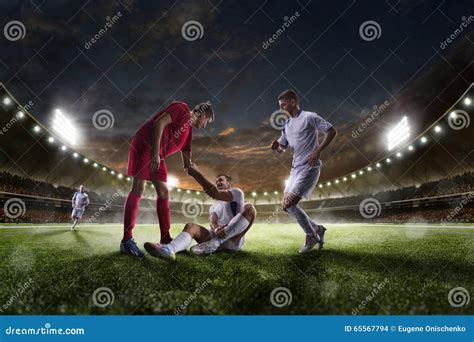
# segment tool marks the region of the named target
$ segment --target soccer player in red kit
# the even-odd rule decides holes
[[[144,254],[135,243],[132,233],[138,213],[139,205],[146,181],[151,181],[157,193],[156,209],[160,228],[161,238],[160,243],[166,244],[172,241],[170,234],[170,214],[167,181],[167,170],[164,158],[180,151],[182,156],[183,166],[186,170],[192,164],[191,157],[192,127],[198,128],[205,128],[208,123],[214,121],[214,113],[210,102],[198,104],[191,112],[186,103],[177,101],[162,110],[156,113],[137,130],[130,146],[127,175],[133,177],[132,188],[128,195],[124,209],[124,232],[120,247],[120,252],[141,258]]]

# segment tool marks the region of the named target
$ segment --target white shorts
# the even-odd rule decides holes
[[[239,251],[242,247],[246,238],[242,237],[237,245],[232,242],[231,239],[226,240],[223,244],[221,244],[217,250],[218,251],[231,251],[235,252]],[[209,231],[211,238],[212,239],[217,237],[217,236],[213,229],[209,230]]]
[[[83,216],[84,212],[84,210],[79,208],[74,208],[72,211],[71,217],[74,218],[81,218]]]
[[[319,179],[320,173],[321,163],[319,160],[316,166],[311,166],[307,164],[295,167],[291,169],[290,176],[284,190],[285,193],[291,193],[296,195],[302,198],[308,199],[313,191]]]

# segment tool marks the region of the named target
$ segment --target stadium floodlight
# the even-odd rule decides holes
[[[399,159],[400,158],[402,157],[402,154],[399,152],[397,152],[396,155]]]
[[[178,179],[176,177],[172,176],[168,176],[167,178],[167,182],[168,186],[173,187],[171,188],[176,188],[178,184]]]
[[[438,125],[436,125],[434,129],[434,130],[436,133],[440,133],[442,130],[440,126]]]
[[[469,106],[470,105],[472,104],[472,100],[468,97],[467,96],[464,100],[464,104]]]
[[[200,195],[200,191],[196,191],[196,194],[199,195]]]
[[[151,184],[151,187],[154,188],[154,186],[155,185]]]
[[[274,194],[277,195],[278,195],[278,191],[274,191]]]
[[[55,115],[53,121],[52,127],[55,132],[65,141],[74,146],[77,142],[78,137],[78,133],[76,128],[73,124],[63,113],[60,109],[55,109]]]
[[[102,168],[103,171],[107,171],[107,168],[106,167],[102,167]]]
[[[361,170],[359,172],[360,175],[363,175],[364,172]]]
[[[74,152],[73,154],[74,158],[78,158],[79,157],[78,153]]]
[[[347,177],[344,177],[343,180],[345,183],[347,181]]]
[[[113,169],[110,173],[113,175],[115,175],[115,171]]]
[[[267,196],[268,194],[269,193],[265,191],[264,194],[264,196]]]
[[[387,146],[389,151],[392,150],[408,139],[410,135],[410,128],[408,124],[408,120],[406,116],[404,116],[400,122],[391,130],[389,132],[387,136]]]
[[[18,111],[17,113],[17,117],[20,119],[24,118],[25,114],[23,111]]]
[[[421,139],[421,143],[425,144],[428,140],[427,138],[423,136]]]
[[[351,176],[354,180],[356,178],[356,174],[352,174]]]
[[[372,171],[372,167],[370,165],[367,169],[369,172]]]
[[[335,184],[338,184],[339,182],[339,180],[335,180]]]
[[[321,184],[319,184],[319,188],[322,188],[324,186]]]
[[[415,148],[411,145],[409,145],[408,148],[409,151],[413,151],[414,149]]]
[[[99,164],[95,163],[92,165],[96,168],[99,166],[97,165]]]
[[[12,101],[7,95],[5,98],[4,96],[2,103],[7,106],[11,104],[12,102]]]
[[[61,148],[62,151],[66,151],[67,149],[68,148],[64,145],[62,145]]]
[[[131,181],[131,178],[129,177],[126,178],[127,181]],[[171,190],[171,189],[170,188],[170,190]]]
[[[123,178],[123,175],[122,174],[118,174],[118,178],[121,179]]]
[[[386,159],[387,164],[391,163],[391,159],[389,158]]]
[[[327,186],[331,186],[331,182],[327,182]]]
[[[257,193],[256,192],[252,192],[252,197],[256,197],[257,195]]]
[[[181,188],[180,190],[178,187],[177,192],[181,192]]]
[[[41,130],[40,126],[36,125],[33,127],[33,131],[37,133],[41,131]]]
[[[54,137],[50,136],[48,139],[48,142],[53,143],[55,141]]]
[[[377,163],[376,166],[378,168],[382,167],[381,166],[381,163]]]
[[[89,159],[88,158],[85,158],[83,159],[84,163],[87,163],[85,164],[89,163]]]
[[[189,194],[192,192],[190,190],[186,190],[186,193]]]

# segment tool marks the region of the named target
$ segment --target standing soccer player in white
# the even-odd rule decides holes
[[[72,208],[73,208],[72,212],[71,217],[73,220],[73,225],[71,226],[71,230],[74,230],[76,225],[83,215],[85,211],[85,207],[90,204],[89,203],[89,197],[87,193],[86,194],[85,189],[83,185],[81,185],[78,192],[75,193],[72,198]]]
[[[331,124],[315,113],[301,110],[297,94],[292,90],[286,90],[278,96],[280,109],[287,112],[290,117],[285,123],[279,139],[272,142],[271,149],[281,153],[289,147],[293,147],[293,156],[292,167],[288,181],[284,191],[283,208],[289,215],[293,217],[302,228],[306,235],[305,243],[300,249],[300,253],[309,252],[318,242],[320,250],[323,246],[326,228],[318,224],[309,217],[298,204],[302,198],[308,198],[316,185],[320,175],[321,162],[319,158],[321,152],[329,145],[336,135],[336,131]],[[320,145],[318,141],[318,130],[325,135]]]
[[[253,205],[248,204],[244,205],[244,195],[241,189],[233,187],[231,177],[225,175],[221,175],[217,177],[215,185],[206,180],[202,174],[194,167],[190,166],[187,172],[199,182],[203,187],[205,192],[216,201],[211,207],[209,211],[209,218],[211,230],[194,223],[187,223],[181,233],[177,235],[171,243],[167,244],[157,244],[149,242],[145,243],[145,248],[151,256],[160,257],[173,262],[176,258],[176,253],[186,250],[191,243],[193,239],[199,243],[190,249],[194,254],[201,255],[208,255],[218,251],[229,251],[236,252],[240,250],[244,243],[244,236],[250,228],[256,216],[256,211]]]

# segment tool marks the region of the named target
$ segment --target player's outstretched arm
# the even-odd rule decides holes
[[[199,172],[195,166],[189,166],[187,170],[189,175],[193,177],[203,188],[205,193],[215,200],[219,200],[228,202],[232,202],[232,193],[229,191],[219,191],[215,185],[210,182]]]

